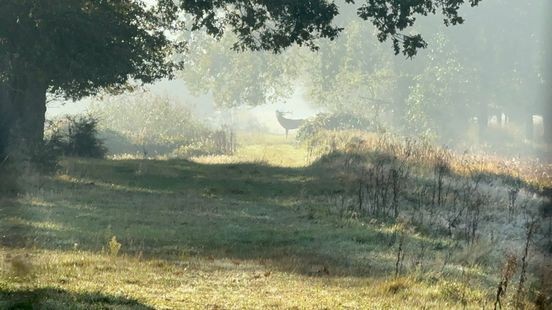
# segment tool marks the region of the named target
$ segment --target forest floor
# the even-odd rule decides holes
[[[63,159],[59,173],[50,177],[35,177],[26,193],[16,198],[0,200],[0,308],[27,309],[268,309],[417,309],[492,308],[499,276],[481,264],[466,265],[446,256],[454,245],[448,237],[418,232],[406,235],[402,249],[397,249],[395,223],[385,219],[360,219],[339,217],[319,206],[325,194],[335,190],[335,177],[317,166],[307,164],[305,148],[281,137],[267,136],[262,139],[250,137],[235,156],[204,157],[193,160],[119,160]],[[485,244],[465,250],[460,255],[484,250]],[[431,253],[431,258],[419,258],[420,247]],[[397,270],[397,257],[403,255]]]

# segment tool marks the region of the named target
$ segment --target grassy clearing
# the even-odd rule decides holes
[[[0,253],[3,257],[0,275],[0,308],[44,308],[185,309],[237,309],[294,308],[298,309],[483,308],[492,307],[501,262],[489,261],[485,242],[469,247],[459,245],[446,235],[414,228],[405,234],[399,276],[395,278],[399,232],[394,221],[384,218],[364,219],[336,216],[332,193],[339,191],[335,171],[323,168],[324,164],[305,165],[306,149],[280,137],[269,137],[265,145],[254,135],[242,137],[242,148],[234,157],[220,158],[207,157],[189,160],[99,160],[65,159],[59,175],[41,179],[24,196],[0,201]]]
[[[295,137],[291,134],[287,139],[284,135],[266,134],[261,135],[249,133],[243,133],[238,136],[237,142],[239,146],[235,154],[231,156],[224,155],[216,156],[203,156],[192,159],[196,162],[208,164],[240,163],[247,162],[254,162],[267,165],[281,167],[301,167],[306,166],[309,162],[306,156],[306,146],[295,141]]]

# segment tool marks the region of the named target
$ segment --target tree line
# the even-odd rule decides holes
[[[0,5],[0,158],[5,158],[12,154],[32,153],[35,146],[40,145],[43,138],[47,93],[74,100],[103,91],[120,92],[135,84],[150,83],[163,77],[173,77],[181,68],[185,74],[193,73],[202,67],[202,63],[187,63],[178,55],[186,55],[185,51],[194,49],[198,43],[189,33],[205,34],[220,39],[227,33],[232,33],[231,47],[235,50],[269,51],[279,53],[298,45],[317,51],[334,39],[344,42],[349,37],[349,45],[341,45],[316,54],[310,82],[314,86],[312,93],[324,96],[324,92],[317,92],[315,88],[324,85],[347,88],[355,82],[368,88],[366,92],[353,89],[360,95],[380,101],[379,93],[390,92],[391,86],[382,84],[390,72],[399,77],[392,83],[401,83],[403,68],[410,66],[399,61],[389,61],[385,53],[380,53],[380,42],[388,42],[393,53],[409,58],[428,46],[420,16],[438,15],[446,26],[463,24],[464,20],[460,11],[462,7],[479,5],[480,0],[411,1],[405,0],[335,1],[213,0],[191,1],[160,0],[152,2],[128,0],[117,1],[97,0],[1,0]],[[281,86],[268,87],[261,85],[239,93],[249,101],[261,96],[278,98]],[[281,67],[264,64],[269,68],[253,81],[245,75],[241,85],[254,85],[260,83]],[[365,21],[371,25],[377,41],[366,38],[364,27],[348,20]],[[337,99],[340,91],[349,94],[354,90],[328,88]],[[228,53],[220,53],[217,57],[225,64]],[[239,68],[249,65],[250,70],[258,70],[257,63],[248,63]],[[299,56],[293,58],[309,62],[311,57]],[[467,55],[464,50],[459,50],[458,55]],[[232,104],[244,103],[240,98]],[[489,29],[489,36],[497,35]],[[342,59],[338,62],[333,61],[337,56]],[[226,89],[230,95],[236,90]],[[208,77],[199,71],[201,78]]]

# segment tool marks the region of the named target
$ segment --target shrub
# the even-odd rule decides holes
[[[109,149],[114,153],[141,153],[144,157],[169,154],[180,146],[187,145],[199,141],[210,133],[209,129],[198,122],[188,107],[182,104],[175,102],[168,98],[142,92],[134,92],[127,94],[105,98],[100,102],[94,103],[91,108],[91,112],[99,120],[100,130],[110,146],[118,144],[116,148]]]
[[[0,198],[7,196],[15,196],[19,192],[19,188],[17,183],[18,175],[17,171],[14,166],[8,158],[3,158],[5,159],[0,159]]]
[[[51,155],[49,156],[59,155],[85,157],[98,158],[103,158],[106,154],[107,150],[102,140],[98,138],[97,119],[89,115],[66,116],[56,121],[50,122],[47,131],[47,136],[44,144],[43,151],[39,152],[42,156]]]
[[[90,116],[78,116],[74,118],[68,117],[69,121],[67,144],[65,150],[65,155],[84,157],[103,158],[107,151],[102,142],[98,137],[98,129],[97,131],[98,120]]]
[[[63,150],[59,149],[59,144],[56,136],[55,140],[51,141],[48,139],[44,140],[41,144],[37,145],[32,151],[30,160],[34,169],[36,169],[38,172],[47,174],[55,172],[59,168],[58,161],[59,157],[63,154]]]
[[[325,130],[367,130],[374,129],[371,120],[348,113],[336,113],[332,114],[320,113],[314,118],[306,121],[299,130],[296,137],[300,141],[304,141],[314,137],[318,132]]]
[[[223,128],[218,130],[210,132],[202,138],[188,144],[183,145],[175,149],[172,153],[173,156],[185,158],[208,155],[232,155],[235,151],[236,146],[234,133],[231,129]]]

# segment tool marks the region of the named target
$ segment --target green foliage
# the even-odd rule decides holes
[[[15,83],[23,73],[48,84],[51,92],[65,94],[66,97],[77,98],[96,93],[99,88],[124,88],[128,80],[148,82],[169,75],[174,67],[172,63],[165,60],[172,44],[163,34],[162,21],[143,2],[126,0],[122,1],[54,0],[45,2],[33,0],[3,0],[0,5],[0,59],[8,61],[7,77]]]
[[[100,129],[106,138],[110,137],[114,140],[105,141],[109,146],[113,145],[114,149],[118,148],[120,152],[133,153],[140,152],[145,156],[159,154],[166,154],[183,145],[187,145],[208,135],[210,130],[195,120],[191,112],[186,106],[172,102],[167,98],[156,96],[138,91],[117,96],[104,97],[99,101],[93,102],[90,112],[99,120]],[[117,143],[128,142],[127,148],[123,148]]]
[[[278,52],[294,44],[304,45],[316,48],[314,41],[319,38],[335,38],[341,29],[333,24],[333,19],[338,13],[338,8],[335,3],[322,0],[308,1],[266,1],[253,3],[249,1],[203,1],[199,2],[160,0],[161,8],[171,17],[176,18],[179,10],[189,14],[191,22],[191,31],[205,29],[207,33],[215,37],[221,37],[226,30],[233,32],[237,38],[235,49],[270,50]]]
[[[306,73],[301,77],[305,82],[309,99],[316,105],[326,108],[333,112],[346,111],[372,117],[382,112],[391,104],[393,91],[396,85],[396,72],[391,66],[392,58],[377,41],[373,33],[374,29],[358,21],[348,21],[347,26],[342,35],[334,41],[321,43],[321,47],[318,53],[314,55],[299,55],[304,59],[301,63]]]
[[[384,0],[370,1],[357,5],[354,0],[347,0],[340,4],[323,0],[303,1],[288,0],[284,1],[264,1],[258,2],[227,0],[219,1],[204,1],[198,2],[162,0],[159,5],[169,18],[177,19],[178,9],[190,15],[191,30],[205,29],[211,36],[220,37],[227,29],[236,35],[237,39],[234,45],[235,49],[268,50],[279,52],[293,44],[305,45],[317,50],[317,39],[322,38],[334,40],[343,29],[334,24],[334,18],[344,10],[352,8],[361,19],[368,21],[376,27],[378,40],[382,42],[391,39],[396,55],[402,51],[404,55],[411,57],[416,54],[417,50],[427,45],[420,34],[403,34],[406,29],[413,26],[416,20],[416,15],[434,15],[438,12],[442,14],[445,25],[462,24],[464,20],[458,13],[461,6],[468,3],[472,6],[477,6],[480,0],[413,1],[405,0]]]
[[[67,142],[65,149],[65,155],[83,157],[101,158],[105,156],[107,150],[103,145],[102,141],[98,139],[98,133],[97,128],[98,120],[90,116],[78,116],[69,118]]]
[[[411,3],[380,1],[360,6],[361,10],[355,12],[356,5],[343,5],[339,7],[342,18],[339,22],[344,26],[339,36],[330,42],[322,40],[315,43],[319,52],[315,54],[297,49],[292,49],[273,55],[257,52],[232,53],[229,48],[235,41],[238,46],[256,49],[257,41],[241,42],[240,38],[261,32],[265,29],[240,29],[241,33],[222,36],[223,30],[233,30],[232,26],[224,29],[215,21],[226,22],[226,3],[206,4],[206,8],[211,6],[221,8],[219,16],[196,17],[195,21],[213,23],[211,29],[221,38],[216,42],[201,34],[186,32],[182,36],[191,44],[187,58],[188,67],[182,76],[195,93],[210,93],[219,106],[254,105],[276,102],[289,96],[296,85],[290,83],[298,81],[306,88],[309,99],[316,105],[332,111],[349,111],[377,119],[380,124],[388,127],[393,117],[398,125],[404,122],[403,114],[407,111],[404,102],[409,95],[409,89],[415,83],[411,78],[419,73],[417,67],[411,73],[412,65],[393,58],[380,43],[383,24],[392,25],[398,19],[408,18],[409,12],[395,16],[395,12],[380,11],[378,16],[373,15],[375,9],[401,7],[428,13],[443,10],[447,24],[461,23],[463,19],[458,16],[456,11],[462,3],[433,3],[429,1],[426,6]],[[393,41],[397,40],[405,44],[404,50],[407,54],[416,52],[414,46],[426,46],[418,35],[403,36],[397,32],[387,33]],[[236,12],[235,20],[248,17],[254,20],[271,11],[260,8],[269,7],[272,3],[250,8],[245,3],[242,7],[251,11]],[[371,26],[353,18],[356,14],[375,23]],[[421,68],[437,60],[439,65],[444,59],[422,60]],[[455,97],[454,86],[442,91],[450,97]],[[390,26],[401,30],[413,24],[412,23]],[[422,31],[433,34],[434,28],[425,27]],[[381,20],[387,13],[391,19]],[[461,80],[465,76],[455,76],[456,80]],[[436,109],[432,104],[427,110]],[[188,3],[181,7],[190,7]],[[285,7],[287,3],[280,4]]]
[[[472,95],[477,86],[477,77],[467,70],[458,58],[458,54],[455,50],[451,50],[447,43],[447,38],[438,33],[435,38],[437,44],[429,50],[425,61],[429,65],[422,71],[413,77],[409,95],[406,101],[407,113],[403,116],[406,124],[404,130],[409,134],[431,137],[438,137],[447,142],[451,139],[456,139],[467,130],[469,118],[476,115],[475,102]]]
[[[0,94],[1,98],[0,113],[5,119],[0,119],[0,156],[5,156],[9,143],[4,135],[18,127],[24,136],[18,138],[36,143],[42,139],[46,91],[74,99],[96,94],[99,90],[120,91],[130,88],[128,81],[148,83],[163,77],[172,76],[175,68],[180,68],[182,63],[175,54],[184,50],[183,39],[168,39],[177,30],[191,25],[190,31],[204,30],[210,35],[220,39],[225,31],[233,32],[234,49],[266,50],[278,52],[294,44],[303,45],[316,49],[320,38],[335,39],[342,30],[333,20],[345,6],[361,18],[369,21],[376,27],[377,37],[381,42],[391,38],[396,54],[401,50],[410,57],[426,45],[420,35],[401,33],[415,23],[414,15],[443,13],[446,25],[463,23],[457,11],[465,2],[475,6],[480,0],[456,0],[419,2],[380,0],[357,5],[351,0],[342,5],[324,0],[302,1],[191,1],[158,0],[153,2],[131,1],[52,0],[47,2],[34,0],[5,0],[0,3]],[[206,83],[204,79],[194,79],[192,75],[188,80],[197,80],[202,90],[217,90],[219,104],[230,105],[264,103],[289,92],[284,83],[274,83],[283,69],[277,68],[264,56],[253,62],[242,61],[229,61],[233,65],[224,67],[223,81],[234,81],[224,88],[216,82]],[[346,69],[338,81],[356,81],[355,87],[365,84],[366,77],[356,72],[348,76]],[[208,56],[207,64],[199,66],[196,76],[218,66],[211,66]],[[214,63],[229,62],[219,52],[214,58]],[[384,70],[369,78],[378,80],[389,74]],[[243,92],[236,85],[253,85]],[[369,98],[374,100],[374,88],[370,86]],[[190,46],[195,46],[196,41],[189,39]],[[342,98],[348,89],[340,92]]]
[[[210,155],[231,154],[235,151],[236,145],[233,131],[229,128],[214,130],[201,123],[184,104],[173,102],[167,98],[141,92],[135,92],[122,95],[102,98],[102,101],[94,102],[90,110],[93,115],[98,118],[102,134],[112,154],[133,153],[139,152],[145,157],[157,155],[165,155],[185,158],[203,155]]]
[[[92,116],[88,115],[80,115],[76,116],[66,116],[50,123],[47,132],[43,154],[98,158],[103,158],[106,154],[107,150],[102,140],[98,136],[98,120]]]
[[[44,128],[47,92],[75,100],[96,93],[101,89],[120,91],[126,89],[130,80],[134,83],[149,83],[160,78],[170,76],[179,63],[168,58],[177,50],[181,50],[177,42],[170,41],[165,35],[170,28],[154,11],[154,7],[146,5],[143,1],[124,0],[120,1],[60,0],[43,1],[37,0],[1,0],[0,8],[0,157],[4,156],[20,145],[36,145],[42,142]]]
[[[335,113],[331,114],[325,113],[320,113],[314,118],[307,120],[299,129],[296,136],[297,140],[301,141],[305,141],[312,138],[317,134],[323,131],[330,130],[374,130],[374,124],[369,119],[345,112],[346,113]]]
[[[458,10],[462,4],[467,2],[472,6],[478,5],[481,0],[469,0],[423,1],[415,1],[403,0],[399,1],[381,0],[376,1],[370,1],[363,5],[358,10],[358,14],[362,19],[372,21],[379,31],[378,38],[382,43],[390,37],[396,54],[402,50],[402,53],[410,57],[414,56],[419,48],[425,48],[427,44],[419,34],[409,35],[399,33],[408,27],[413,26],[416,19],[412,14],[420,14],[425,16],[429,14],[435,14],[440,10],[444,18],[444,24],[448,26],[451,25],[462,24],[464,19],[458,15]]]
[[[206,93],[211,93],[216,105],[222,107],[234,107],[244,105],[253,106],[277,102],[289,96],[293,92],[292,81],[296,71],[292,53],[284,53],[276,55],[267,52],[260,52],[244,51],[240,53],[230,50],[236,36],[226,35],[218,41],[206,35],[185,33],[190,46],[186,55],[186,70],[182,71],[180,75],[187,85],[195,94]]]

